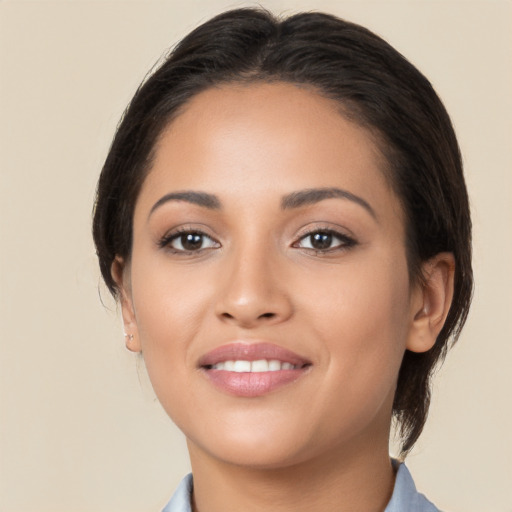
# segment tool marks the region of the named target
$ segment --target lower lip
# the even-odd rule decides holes
[[[234,372],[222,370],[218,370],[204,369],[203,371],[214,386],[222,391],[232,395],[243,397],[255,397],[265,395],[297,380],[306,372],[308,367],[298,369],[263,372]]]

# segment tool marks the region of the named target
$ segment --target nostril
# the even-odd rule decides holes
[[[268,312],[268,313],[261,314],[259,317],[260,318],[271,318],[275,317],[275,313]]]

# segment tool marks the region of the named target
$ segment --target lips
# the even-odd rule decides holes
[[[206,354],[200,359],[198,364],[202,372],[213,385],[220,390],[232,395],[244,397],[256,397],[272,392],[285,385],[297,380],[309,370],[311,362],[291,351],[270,343],[232,343],[217,348]]]

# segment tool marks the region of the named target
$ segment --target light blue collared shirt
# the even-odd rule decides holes
[[[436,507],[421,494],[417,491],[412,477],[405,464],[400,464],[397,471],[393,494],[384,512],[440,512]],[[162,512],[192,512],[191,505],[191,498],[193,486],[192,474],[188,474],[180,483],[173,496]]]

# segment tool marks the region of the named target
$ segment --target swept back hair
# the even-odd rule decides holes
[[[238,9],[220,14],[192,31],[170,53],[159,67],[138,89],[119,125],[99,179],[93,222],[93,234],[102,275],[114,297],[119,292],[110,272],[115,256],[130,259],[134,207],[142,184],[151,167],[155,145],[164,128],[176,117],[191,98],[210,87],[227,83],[241,82],[250,83],[279,81],[309,86],[319,94],[337,101],[342,115],[367,129],[375,138],[386,161],[383,171],[400,200],[405,213],[407,256],[411,282],[422,280],[421,264],[441,252],[452,252],[455,259],[454,296],[445,324],[433,348],[424,354],[406,351],[400,370],[392,412],[400,428],[402,457],[411,449],[423,429],[430,402],[430,382],[433,371],[443,358],[450,343],[456,340],[465,321],[470,304],[473,284],[471,262],[471,221],[459,147],[447,112],[428,80],[398,52],[382,39],[363,27],[323,13],[303,13],[280,19],[262,9]]]

